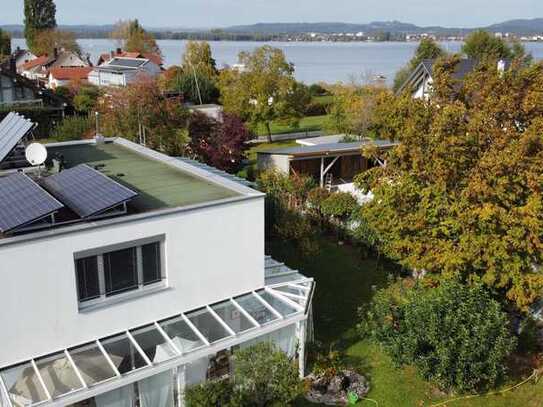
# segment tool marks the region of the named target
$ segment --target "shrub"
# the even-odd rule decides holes
[[[85,116],[73,116],[71,117],[66,117],[55,129],[52,135],[58,141],[80,140],[87,137],[93,128],[93,121],[89,117]]]
[[[437,383],[442,389],[466,392],[482,390],[494,386],[503,378],[506,371],[505,360],[514,349],[516,342],[510,331],[507,315],[503,312],[499,303],[490,297],[489,293],[479,286],[467,287],[455,282],[446,282],[435,288],[409,288],[404,292],[396,286],[382,290],[377,293],[369,310],[364,313],[364,322],[359,327],[381,344],[398,365],[411,364],[416,366],[423,377]]]
[[[88,84],[80,87],[77,92],[73,99],[74,106],[77,111],[84,113],[89,113],[95,110],[99,99],[102,95],[102,91],[97,87],[93,85]]]
[[[210,381],[187,388],[185,394],[185,399],[186,407],[233,407],[241,404],[236,404],[236,397],[235,397],[233,384],[226,380],[217,380],[215,381]]]
[[[257,406],[276,405],[284,406],[289,404],[302,393],[302,384],[299,378],[296,365],[281,351],[274,344],[263,342],[238,352],[234,356],[235,360],[234,377],[235,384],[243,394],[244,405],[253,405]]]
[[[309,91],[312,97],[313,96],[321,96],[326,95],[329,93],[322,85],[318,84],[313,84],[309,86]]]
[[[347,192],[337,192],[332,194],[322,202],[321,207],[322,212],[326,215],[334,217],[340,220],[345,220],[350,217],[359,206],[356,200],[353,195]]]

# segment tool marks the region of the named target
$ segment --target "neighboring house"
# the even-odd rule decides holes
[[[342,142],[344,135],[336,135],[305,139],[297,141],[300,146],[275,149],[262,150],[257,152],[257,165],[259,170],[276,170],[288,174],[294,174],[310,176],[321,186],[333,190],[338,190],[348,192],[355,192],[353,181],[355,176],[377,165],[384,165],[384,160],[371,160],[361,155],[362,147],[369,145],[374,145],[380,150],[385,152],[397,144],[387,140],[366,140],[351,142]]]
[[[92,84],[98,86],[125,86],[134,83],[143,77],[153,78],[157,76],[161,73],[161,67],[147,58],[115,57],[100,65],[95,67],[89,74],[88,80]]]
[[[16,66],[17,70],[23,65],[37,58],[33,53],[28,50],[17,47],[17,49],[12,53],[12,57],[14,57],[16,62]]]
[[[432,90],[433,76],[433,67],[436,60],[430,59],[426,59],[421,62],[399,89],[397,93],[399,94],[407,90],[411,92],[413,98],[421,98],[428,99]],[[470,73],[474,70],[478,63],[478,61],[471,59],[461,59],[457,65],[452,76],[456,80],[461,81]],[[503,71],[508,70],[512,62],[508,60],[499,60],[497,63],[497,69]]]
[[[5,310],[0,317],[3,327],[0,336],[0,406],[5,407],[28,406],[159,407],[184,406],[184,387],[230,374],[233,353],[259,341],[272,341],[299,362],[300,374],[304,374],[306,332],[315,282],[264,255],[264,194],[188,160],[173,158],[120,138],[47,144],[48,169],[27,168],[22,172],[0,172],[0,255],[1,261],[0,307]]]
[[[163,60],[160,54],[152,53],[128,52],[122,50],[120,47],[115,50],[108,53],[101,54],[96,64],[98,66],[99,66],[107,62],[116,57],[139,58],[144,58],[148,59],[157,65],[161,67],[163,66]]]
[[[11,58],[7,63],[0,66],[0,107],[17,104],[42,104],[42,100],[39,89],[35,85],[34,83],[16,72],[16,62],[15,58]]]
[[[55,89],[60,86],[67,86],[74,82],[87,82],[89,73],[92,71],[93,67],[57,67],[49,70],[49,74],[47,87],[50,89]]]
[[[48,82],[49,72],[51,69],[63,67],[86,67],[90,66],[90,62],[87,59],[80,56],[76,53],[71,51],[59,51],[55,50],[54,54],[51,56],[46,55],[38,57],[24,64],[18,69],[19,73],[27,78],[41,82],[44,86]]]

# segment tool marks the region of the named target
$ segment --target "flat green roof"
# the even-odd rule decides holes
[[[69,168],[84,163],[96,168],[106,175],[139,193],[138,197],[131,201],[130,206],[137,211],[144,211],[185,206],[224,199],[238,196],[241,194],[191,174],[159,160],[148,157],[114,142],[107,142],[98,144],[80,144],[60,146],[47,146],[49,157],[53,157],[57,152],[63,156],[65,168]]]

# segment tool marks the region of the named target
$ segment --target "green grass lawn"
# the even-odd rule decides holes
[[[322,130],[325,121],[328,116],[324,115],[322,116],[310,116],[302,118],[300,122],[298,127],[288,126],[290,125],[277,122],[272,122],[271,128],[272,134],[284,134],[296,132],[306,132]],[[257,130],[256,128],[256,134],[260,136],[268,135],[266,131],[265,126],[261,125]]]
[[[314,301],[315,338],[345,351],[349,362],[369,378],[371,389],[368,397],[377,401],[379,407],[430,406],[435,403],[452,398],[443,396],[432,385],[421,379],[413,367],[396,368],[386,354],[376,345],[366,340],[359,339],[355,327],[357,320],[356,311],[358,307],[369,302],[376,288],[387,285],[387,276],[399,271],[395,265],[371,256],[364,256],[359,250],[349,246],[340,246],[327,239],[319,239],[319,253],[310,257],[300,257],[298,249],[291,244],[275,240],[267,243],[267,253],[309,276],[314,277],[317,283]],[[511,392],[502,394],[447,403],[447,407],[543,407],[543,379],[537,384],[528,383]],[[363,407],[375,406],[375,402],[364,401],[358,404]],[[296,405],[300,407],[316,406],[302,400]]]

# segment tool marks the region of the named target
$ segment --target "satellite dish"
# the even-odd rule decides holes
[[[25,156],[28,162],[32,165],[40,165],[44,163],[47,158],[47,150],[42,144],[38,143],[32,143],[27,146],[25,152]]]

